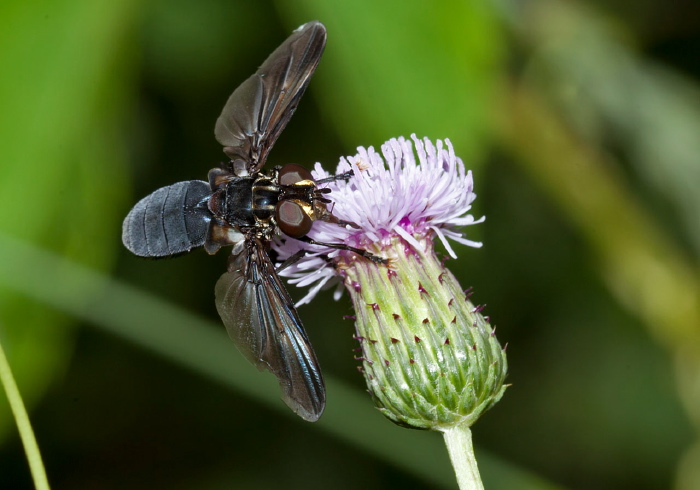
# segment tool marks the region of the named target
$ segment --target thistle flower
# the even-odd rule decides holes
[[[339,243],[363,249],[389,260],[389,265],[378,264],[344,250],[334,250],[293,240],[280,240],[275,246],[282,260],[304,248],[307,252],[300,260],[279,273],[290,278],[290,283],[311,288],[299,304],[309,302],[319,290],[337,285],[335,298],[342,294],[343,285],[350,294],[356,314],[356,337],[359,342],[361,369],[375,404],[385,416],[400,425],[443,431],[459,477],[458,464],[469,463],[463,472],[479,475],[471,453],[470,426],[503,395],[507,364],[505,354],[480,306],[470,303],[471,291],[464,291],[434,251],[434,241],[437,236],[451,258],[456,256],[448,240],[474,247],[482,245],[464,237],[460,228],[484,221],[469,214],[474,198],[472,174],[455,155],[450,142],[420,140],[412,134],[412,141],[403,138],[393,139],[381,146],[382,154],[360,147],[355,157],[341,158],[336,174],[352,170],[354,175],[347,183],[341,181],[330,184],[334,215],[342,220],[356,224],[357,228],[316,221],[309,237],[318,242]],[[317,180],[330,175],[317,164],[313,173]]]

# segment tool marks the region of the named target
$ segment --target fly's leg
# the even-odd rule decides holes
[[[303,236],[295,239],[309,244],[323,246],[336,249],[349,251],[366,258],[375,263],[387,265],[389,262],[388,260],[361,249],[342,244],[326,243],[314,240],[307,236]]]
[[[275,271],[278,273],[299,261],[302,257],[306,255],[307,251],[302,249],[298,251],[286,259],[280,264],[276,267]]]
[[[354,174],[352,170],[340,174],[315,181],[316,184],[335,182],[341,180],[348,182],[349,180]]]

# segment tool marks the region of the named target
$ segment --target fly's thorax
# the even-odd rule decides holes
[[[232,226],[245,227],[255,225],[255,219],[253,211],[253,191],[252,189],[254,178],[250,177],[235,177],[214,191],[209,200],[209,209],[214,217]]]
[[[297,164],[288,164],[281,167],[276,167],[269,173],[258,172],[251,176],[239,177],[224,169],[213,169],[208,176],[213,193],[209,200],[209,210],[220,223],[249,233],[253,231],[256,236],[263,234],[273,235],[278,229],[289,236],[300,239],[309,232],[314,221],[321,219],[326,221],[330,215],[326,206],[327,199],[323,198],[323,191],[319,190],[310,172]]]
[[[258,223],[263,224],[269,223],[270,218],[274,217],[276,206],[280,197],[280,187],[277,181],[276,171],[272,177],[261,175],[256,179],[252,186],[252,210],[255,218]]]

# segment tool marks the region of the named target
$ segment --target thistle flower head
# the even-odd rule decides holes
[[[347,250],[336,250],[292,240],[280,240],[275,245],[282,260],[303,248],[308,252],[301,260],[280,272],[298,286],[310,286],[311,290],[300,303],[307,302],[322,288],[338,282],[349,291],[356,313],[356,337],[360,343],[362,371],[376,406],[395,423],[418,428],[447,430],[458,425],[468,427],[503,395],[507,361],[488,320],[473,303],[434,252],[433,241],[436,236],[451,256],[456,257],[447,239],[478,248],[481,244],[465,238],[460,228],[479,222],[469,213],[474,197],[472,176],[456,156],[449,141],[433,143],[412,136],[412,140],[393,139],[382,145],[382,157],[372,149],[359,148],[357,156],[341,159],[337,174],[352,170],[354,175],[348,182],[338,181],[330,184],[334,215],[342,220],[356,224],[358,228],[317,221],[308,236],[317,242],[340,243],[365,250],[390,260],[390,265],[378,264]],[[330,176],[317,164],[313,175],[317,180]]]

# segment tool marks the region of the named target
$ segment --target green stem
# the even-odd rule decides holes
[[[484,490],[474,453],[470,428],[466,424],[462,424],[443,431],[445,442],[457,479],[460,490]]]
[[[0,342],[0,379],[5,391],[18,428],[19,433],[22,440],[36,490],[48,490],[50,489],[38,446],[26,410],[3,349]]]

